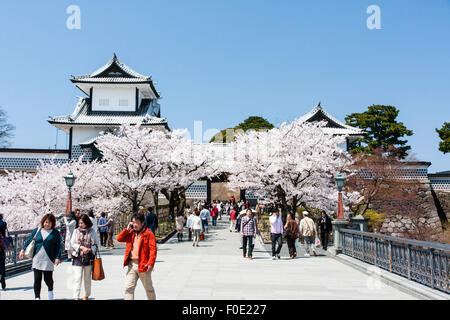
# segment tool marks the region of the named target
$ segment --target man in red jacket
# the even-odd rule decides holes
[[[152,284],[151,273],[153,271],[157,253],[156,240],[154,235],[145,225],[145,216],[142,214],[134,214],[128,227],[121,232],[117,237],[117,242],[126,242],[126,247],[124,261],[124,267],[128,266],[126,278],[125,294],[124,299],[127,300],[134,300],[134,293],[138,279],[140,279],[145,289],[148,300],[155,300],[156,298],[154,289]]]

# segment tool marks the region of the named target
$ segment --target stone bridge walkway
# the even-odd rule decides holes
[[[226,217],[215,227],[211,227],[205,241],[201,241],[199,247],[192,247],[191,242],[185,241],[179,243],[175,236],[165,243],[158,245],[158,254],[154,272],[152,276],[157,299],[190,299],[197,300],[220,299],[281,299],[285,300],[300,299],[417,299],[372,277],[323,254],[316,257],[304,258],[302,250],[297,249],[299,255],[294,261],[285,256],[275,262],[262,243],[256,242],[252,261],[243,258],[239,245],[239,234],[228,230],[228,218]],[[104,252],[102,256],[106,279],[92,282],[92,299],[100,300],[113,299],[123,299],[126,268],[122,268],[124,245],[117,245],[116,249]],[[33,272],[27,272],[7,278],[7,290],[1,293],[1,300],[19,300],[34,299],[33,288]],[[72,299],[72,289],[71,263],[65,262],[56,268],[54,275],[55,286],[54,291],[55,299]],[[135,299],[146,299],[142,284],[138,283]],[[47,299],[47,289],[43,281],[41,299]],[[186,231],[183,240],[187,240]]]

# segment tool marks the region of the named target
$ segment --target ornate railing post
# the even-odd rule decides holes
[[[14,245],[13,258],[13,262],[15,266],[17,263],[17,250],[18,240],[18,236],[16,233],[14,236]]]
[[[352,233],[352,257],[354,257],[354,239],[355,237]]]
[[[375,237],[373,237],[374,245],[374,265],[377,266],[378,259],[377,258],[377,253],[378,255],[377,248],[377,241]]]
[[[407,273],[408,271],[408,279],[411,280],[411,246],[409,243],[407,246],[407,254],[408,268]]]
[[[362,261],[365,262],[365,236],[362,236]]]
[[[389,267],[391,274],[392,272],[392,241],[389,240]]]
[[[429,249],[430,253],[430,259],[431,277],[431,284],[430,282],[431,288],[435,289],[434,288],[435,272],[434,263],[434,249],[432,248]]]

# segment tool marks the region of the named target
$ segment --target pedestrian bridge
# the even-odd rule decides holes
[[[284,243],[280,260],[272,260],[270,246],[257,239],[252,260],[243,258],[240,247],[240,234],[228,230],[228,218],[219,221],[216,227],[211,226],[205,240],[200,242],[199,247],[193,247],[185,232],[182,242],[178,242],[176,235],[163,244],[158,244],[158,253],[154,271],[152,277],[157,299],[179,299],[200,300],[219,299],[256,300],[263,299],[286,300],[311,299],[315,300],[356,299],[399,299],[403,300],[420,299],[449,299],[450,295],[423,285],[346,255],[331,256],[318,248],[318,257],[303,257],[303,247],[297,248],[298,254],[296,259],[290,259]],[[106,278],[101,281],[92,281],[92,300],[112,300],[123,299],[126,269],[122,267],[123,263],[124,244],[118,244],[114,250],[101,250]],[[7,290],[1,292],[1,300],[21,300],[34,299],[33,284],[33,272],[28,271],[6,278]],[[72,279],[71,264],[63,261],[54,271],[54,289],[55,299],[72,299]],[[137,285],[135,299],[147,299],[141,283]],[[47,299],[46,285],[42,283],[41,299]]]

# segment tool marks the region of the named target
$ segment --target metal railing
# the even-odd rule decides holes
[[[406,239],[378,234],[356,231],[354,230],[342,229],[342,253],[367,263],[372,264],[388,271],[394,273],[432,288],[448,293],[450,293],[449,279],[450,277],[449,262],[450,258],[450,245]]]
[[[16,269],[22,270],[30,267],[32,263],[32,259],[27,259],[19,260],[18,256],[23,246],[29,237],[32,233],[34,229],[32,230],[10,231],[9,234],[13,239],[13,245],[5,250],[5,255],[6,257],[5,262],[6,270],[7,274]],[[67,253],[64,249],[65,227],[56,229],[61,233],[63,241],[62,246],[61,259],[67,258]]]

